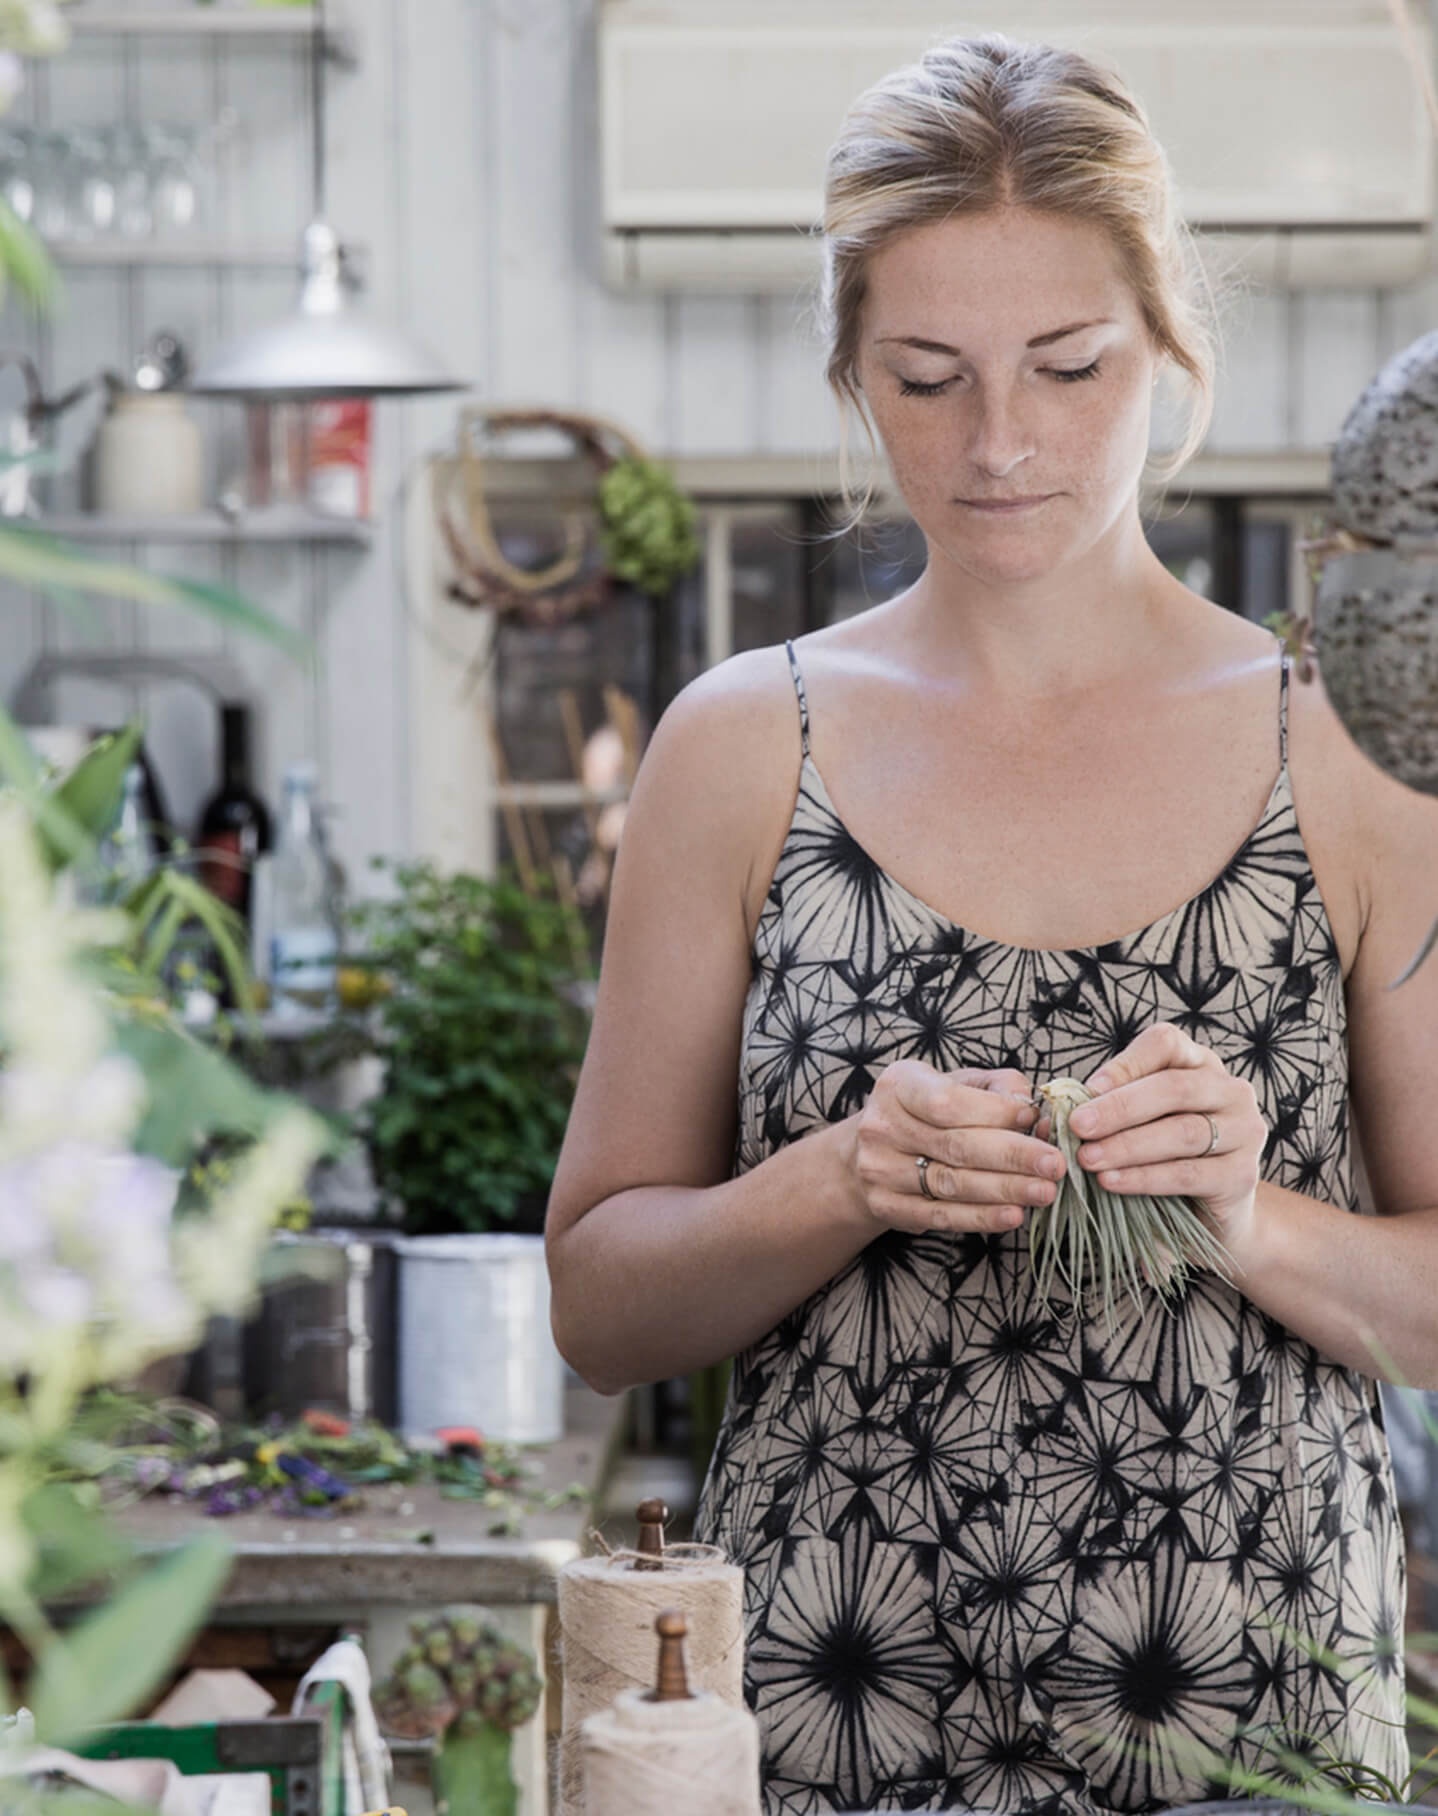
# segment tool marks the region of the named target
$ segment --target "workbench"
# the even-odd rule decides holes
[[[456,1602],[479,1603],[492,1611],[497,1625],[547,1666],[550,1616],[562,1567],[578,1555],[624,1437],[625,1397],[603,1398],[577,1382],[567,1388],[565,1437],[527,1453],[537,1467],[532,1489],[538,1494],[582,1484],[594,1501],[528,1516],[519,1536],[497,1537],[485,1530],[495,1516],[478,1503],[445,1499],[433,1482],[366,1486],[362,1511],[321,1519],[283,1517],[261,1510],[211,1520],[190,1503],[153,1497],[126,1510],[117,1520],[123,1532],[143,1550],[169,1550],[203,1531],[222,1534],[234,1549],[234,1565],[210,1617],[211,1626],[338,1627],[362,1635],[376,1680],[407,1642],[409,1617]],[[514,1737],[514,1775],[521,1793],[521,1816],[548,1816],[548,1775],[545,1708]],[[396,1800],[416,1816],[427,1813],[427,1754],[395,1744]]]

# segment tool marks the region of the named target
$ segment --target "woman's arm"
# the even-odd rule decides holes
[[[671,705],[653,735],[634,786],[615,868],[595,1016],[549,1205],[547,1233],[556,1339],[571,1363],[601,1392],[669,1376],[731,1355],[762,1335],[851,1260],[879,1231],[854,1188],[844,1149],[854,1132],[841,1123],[788,1146],[740,1178],[731,1179],[741,1021],[751,973],[745,899],[751,866],[771,858],[783,836],[784,794],[773,779],[799,770],[798,725],[782,649],[735,658],[702,676]],[[773,827],[762,826],[765,802],[776,808]]]
[[[1410,962],[1438,912],[1438,801],[1399,785],[1355,754],[1362,769],[1352,826],[1364,915],[1358,951],[1346,985],[1352,1098],[1358,1135],[1378,1217],[1361,1219],[1300,1194],[1260,1185],[1243,1288],[1258,1304],[1322,1351],[1362,1371],[1426,1388],[1438,1388],[1438,951],[1398,989],[1388,988]]]
[[[942,1072],[922,1061],[901,1059],[882,1069],[861,1111],[783,1146],[740,1177],[731,1178],[742,1017],[750,980],[749,900],[766,890],[792,813],[792,790],[773,783],[799,770],[797,722],[782,649],[735,658],[700,678],[673,704],[657,729],[636,782],[617,860],[594,1023],[549,1206],[547,1229],[555,1336],[564,1355],[601,1392],[673,1375],[735,1354],[764,1335],[840,1271],[881,1231],[992,1231],[1015,1226],[1019,1206],[1051,1201],[1060,1157],[1032,1134],[1031,1083],[1013,1069]],[[927,1155],[933,1200],[919,1195],[915,1158]]]

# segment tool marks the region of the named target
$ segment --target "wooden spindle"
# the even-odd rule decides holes
[[[639,1504],[636,1515],[639,1527],[637,1550],[643,1556],[634,1568],[642,1570],[657,1570],[661,1568],[664,1554],[664,1527],[670,1517],[670,1509],[661,1499],[647,1499]]]
[[[687,1618],[681,1611],[671,1610],[660,1614],[656,1621],[659,1646],[656,1687],[653,1700],[662,1702],[692,1699],[688,1681],[685,1642],[687,1634]]]

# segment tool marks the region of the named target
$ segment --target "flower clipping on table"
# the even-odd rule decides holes
[[[1061,1077],[1039,1087],[1038,1096],[1052,1119],[1051,1139],[1065,1157],[1066,1171],[1052,1204],[1034,1206],[1029,1223],[1031,1272],[1041,1304],[1049,1308],[1055,1278],[1061,1279],[1075,1302],[1087,1291],[1096,1292],[1097,1306],[1112,1330],[1125,1295],[1140,1303],[1145,1285],[1170,1307],[1181,1299],[1192,1271],[1206,1269],[1230,1275],[1231,1258],[1189,1197],[1113,1193],[1078,1162],[1079,1138],[1068,1128],[1071,1113],[1094,1095],[1077,1079]]]

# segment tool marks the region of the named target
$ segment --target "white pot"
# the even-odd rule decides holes
[[[407,1238],[399,1246],[399,1423],[405,1435],[420,1436],[446,1425],[474,1425],[488,1438],[513,1443],[547,1443],[563,1433],[563,1363],[551,1335],[549,1283],[542,1236],[484,1234]]]
[[[100,514],[121,516],[180,515],[196,513],[202,509],[204,461],[200,429],[185,410],[183,398],[175,392],[118,393],[98,430],[93,452],[94,507]]]

